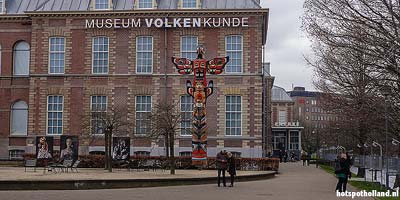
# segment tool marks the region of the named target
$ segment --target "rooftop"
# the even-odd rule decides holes
[[[5,14],[22,14],[27,11],[31,12],[40,11],[90,11],[94,0],[5,0]],[[261,8],[259,0],[202,0],[201,9],[259,9]],[[112,0],[112,10],[136,10],[139,9],[135,7],[135,0]],[[178,4],[179,0],[156,0],[158,10],[174,10],[179,8]]]
[[[285,90],[286,89],[277,86],[273,86],[272,91],[272,102],[293,102],[292,98],[291,98]]]

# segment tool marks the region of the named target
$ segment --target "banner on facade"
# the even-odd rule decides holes
[[[115,160],[128,160],[130,157],[130,137],[113,137],[113,141],[112,158]]]
[[[60,145],[60,159],[63,160],[76,160],[78,159],[79,141],[78,136],[69,136],[63,135],[61,136]]]
[[[53,137],[39,136],[37,137],[36,138],[36,158],[39,159],[52,159],[53,157]]]

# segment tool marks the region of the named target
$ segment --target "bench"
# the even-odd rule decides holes
[[[35,159],[31,160],[26,160],[24,164],[25,170],[26,173],[27,169],[27,168],[32,167],[30,168],[34,168],[34,172],[36,172],[37,160]]]

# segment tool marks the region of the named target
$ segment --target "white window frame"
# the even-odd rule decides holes
[[[225,68],[225,73],[232,74],[238,74],[243,73],[243,67],[244,69],[243,62],[244,55],[243,48],[243,35],[239,34],[235,35],[226,35],[225,38],[225,52],[227,56],[228,54],[228,52],[241,52],[241,67],[239,72],[230,72],[227,70],[229,67],[230,63],[228,62],[226,67]],[[227,41],[228,37],[233,37],[235,36],[240,36],[241,40],[241,49],[239,50],[228,50],[227,45],[228,47],[228,45]],[[233,57],[230,57],[230,61],[232,58]]]
[[[243,134],[243,96],[239,95],[227,95],[225,97],[225,136],[232,137],[241,137]],[[228,126],[227,128],[226,125],[227,120],[226,115],[228,112],[226,108],[227,106],[227,98],[228,96],[231,97],[240,97],[241,102],[240,105],[241,110],[239,111],[228,111],[231,113],[236,113],[240,112],[240,130],[240,135],[228,135],[227,132]],[[230,128],[239,128],[239,127],[228,127]]]
[[[135,65],[136,70],[136,74],[151,74],[153,73],[154,63],[153,61],[154,57],[154,51],[153,53],[154,47],[154,40],[153,36],[137,36],[136,39],[136,67]],[[138,57],[139,53],[151,53],[151,68],[150,72],[138,72]],[[139,38],[146,38],[144,37],[151,38],[151,50],[139,50],[138,48],[138,44]]]
[[[61,135],[63,134],[64,122],[63,120],[64,116],[63,109],[64,111],[64,96],[61,95],[48,95],[47,97],[46,112],[47,110],[46,115],[46,135]],[[48,116],[49,112],[56,113],[60,113],[61,111],[62,115],[61,122],[62,122],[61,131],[61,133],[56,133],[58,134],[52,133],[48,133],[48,128],[49,128],[48,124],[49,120]],[[50,111],[48,110],[49,102],[49,97],[52,97],[50,96],[55,97],[59,97],[61,96],[62,98],[62,110],[60,111]],[[58,120],[58,117],[57,118]],[[58,128],[58,125],[57,126]]]
[[[107,8],[96,8],[96,5],[98,5],[97,1],[99,0],[95,0],[93,1],[94,5],[93,6],[94,10],[110,10],[111,6],[110,5],[110,1],[108,0],[104,0],[108,3],[106,4],[105,5],[107,5]],[[99,5],[104,5],[103,3],[100,4],[99,2]]]
[[[194,9],[198,8],[198,4],[197,0],[191,0],[195,2],[195,6],[193,7],[185,7],[184,1],[186,0],[181,0],[181,8],[186,9]]]
[[[99,120],[97,119],[93,119],[93,113],[102,113],[106,114],[107,113],[108,105],[108,96],[106,95],[91,95],[90,98],[90,108],[91,118],[90,120],[91,134],[96,135],[104,135],[104,131],[101,133],[97,133],[97,131],[94,132],[93,127],[93,121]],[[104,111],[102,110],[93,110],[93,97],[105,97],[105,101],[105,105],[106,107]],[[103,104],[104,104],[104,103],[100,103]],[[98,104],[97,102],[96,104]]]
[[[48,72],[49,74],[65,74],[65,57],[66,41],[65,37],[50,37],[49,40],[49,47],[48,64]],[[63,58],[64,62],[63,71],[61,72],[54,72],[52,73],[51,70],[51,54],[54,54],[52,53],[56,54],[61,53],[63,54]],[[64,41],[63,51],[51,51],[51,44],[52,46],[51,40],[53,39],[63,39]]]
[[[139,95],[135,96],[135,129],[134,134],[138,136],[142,136],[147,134],[145,133],[138,133],[137,130],[138,126],[137,123],[138,119],[137,118],[137,114],[138,112],[141,113],[149,113],[151,114],[153,107],[153,97],[150,95]],[[137,106],[138,104],[138,97],[150,97],[150,111],[138,111]],[[147,119],[140,119],[141,121],[145,121]],[[143,104],[142,102],[141,104]],[[150,127],[150,124],[149,125]]]
[[[288,112],[285,110],[279,110],[278,113],[278,123],[280,127],[281,125],[282,124],[287,124],[288,120]],[[282,118],[285,117],[284,122],[285,123],[280,123],[282,122],[281,119]],[[281,113],[286,113],[282,116],[281,117]]]
[[[190,35],[183,35],[185,36],[181,36],[180,43],[180,57],[184,58],[186,57],[182,55],[185,54],[194,53],[196,56],[193,57],[195,58],[188,58],[192,60],[197,58],[197,52],[198,40],[198,36]],[[184,44],[183,42],[184,38],[196,38],[196,46],[195,44],[196,48],[194,50],[190,51],[183,51],[183,44]]]
[[[137,9],[154,9],[154,0],[150,0],[151,2],[151,7],[141,7],[141,3],[140,2],[144,0],[137,0]]]
[[[9,152],[9,159],[12,160],[22,160],[24,159],[23,154],[25,154],[26,151],[21,149],[10,149]],[[16,152],[22,153],[21,157],[16,157],[15,154],[16,155],[15,151]],[[11,155],[13,154],[11,153],[14,152],[15,155]]]
[[[110,47],[109,45],[110,41],[109,37],[105,36],[97,36],[92,38],[92,74],[104,74],[108,74],[109,72],[109,68],[110,56],[109,51]],[[102,73],[97,72],[95,73],[94,70],[95,53],[107,53],[107,68],[106,72],[100,72]],[[94,47],[95,45],[95,39],[98,38],[107,38],[107,51],[95,51]],[[103,43],[102,45],[104,45]]]
[[[190,127],[184,127],[182,128],[182,122],[184,121],[182,115],[183,117],[184,113],[191,113],[193,116],[193,102],[192,104],[192,111],[182,111],[182,97],[188,97],[192,99],[192,103],[193,101],[193,98],[189,95],[181,95],[180,98],[180,110],[181,114],[180,131],[180,136],[187,137],[191,137],[192,135],[193,134],[186,135],[188,134],[182,134],[183,131],[181,130],[184,129],[192,129],[192,125],[191,123]],[[187,104],[186,102],[185,104]]]

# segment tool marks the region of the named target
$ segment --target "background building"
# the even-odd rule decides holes
[[[303,127],[301,127],[299,121],[295,120],[293,116],[293,111],[295,102],[288,94],[283,88],[277,86],[273,86],[272,91],[272,135],[273,155],[277,155],[278,151],[288,151],[289,156],[292,151],[298,156],[300,154],[302,141],[302,131]]]
[[[142,124],[154,105],[161,101],[170,101],[179,104],[182,112],[191,113],[191,99],[186,94],[185,81],[193,77],[178,75],[171,61],[172,56],[195,58],[197,45],[205,46],[207,59],[230,55],[230,61],[223,74],[218,76],[207,76],[214,81],[215,92],[207,101],[208,141],[208,154],[213,157],[221,148],[236,152],[244,157],[261,157],[263,145],[263,95],[269,92],[263,84],[264,76],[262,68],[262,47],[266,41],[268,17],[268,9],[262,9],[257,0],[78,0],[17,0],[2,0],[0,4],[0,158],[19,157],[24,153],[35,153],[35,136],[54,136],[55,151],[59,149],[61,135],[79,135],[79,148],[80,154],[103,151],[103,134],[99,132],[87,132],[83,115],[115,109],[123,109],[127,111],[126,119],[129,123],[118,135],[131,137],[131,155],[163,155],[165,150],[162,141],[158,143],[145,138],[147,129]],[[177,155],[188,155],[191,151],[190,118],[182,120],[181,130],[175,143]]]
[[[304,127],[303,142],[304,148],[312,148],[316,145],[317,141],[322,139],[326,135],[335,130],[336,127],[335,124],[338,119],[339,115],[337,113],[329,112],[323,109],[324,102],[323,93],[319,92],[311,91],[306,91],[304,87],[295,87],[293,91],[288,92],[289,96],[293,99],[294,103],[293,110],[293,119],[299,122]],[[312,151],[316,149],[314,148]]]

